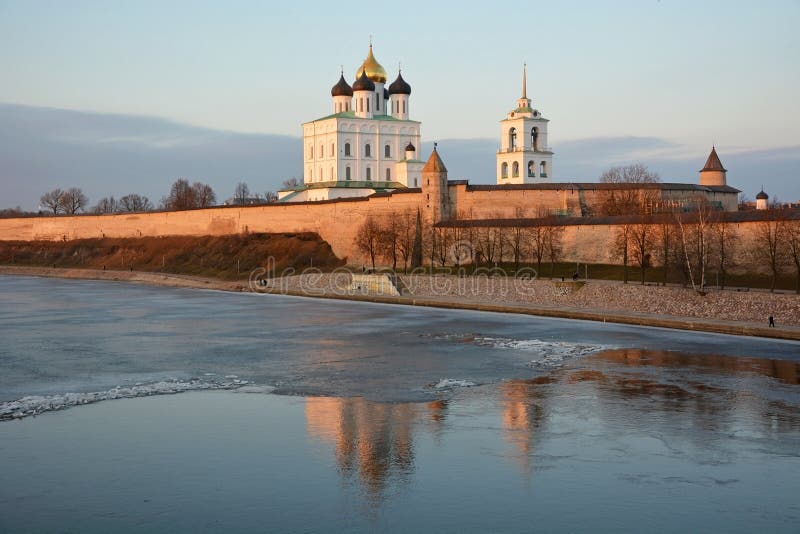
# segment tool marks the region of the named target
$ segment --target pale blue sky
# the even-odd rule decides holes
[[[653,1],[577,2],[418,2],[376,3],[324,2],[76,1],[0,1],[0,102],[165,117],[196,125],[237,131],[300,135],[300,123],[330,111],[329,90],[342,63],[349,79],[366,52],[369,34],[374,34],[376,55],[393,77],[399,60],[413,89],[413,116],[423,122],[425,138],[496,137],[499,121],[519,94],[521,62],[528,61],[530,97],[552,122],[552,142],[586,137],[626,135],[662,137],[680,143],[748,148],[782,146],[800,143],[798,102],[800,43],[800,3],[796,1],[742,2]]]

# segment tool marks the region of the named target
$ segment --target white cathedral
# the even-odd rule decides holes
[[[370,44],[368,55],[356,72],[355,82],[350,86],[342,74],[331,90],[333,114],[303,124],[303,185],[279,192],[279,201],[286,202],[316,201],[347,197],[367,196],[379,191],[419,187],[423,163],[416,154],[421,143],[420,122],[409,119],[411,88],[399,71],[395,81],[386,88],[387,73],[375,58]]]
[[[375,58],[370,44],[367,57],[357,69],[353,86],[348,85],[342,72],[339,80],[331,90],[333,114],[303,124],[303,184],[278,192],[278,202],[324,201],[338,198],[368,196],[377,192],[419,187],[424,163],[417,154],[421,145],[420,122],[409,119],[411,88],[399,71],[396,79],[386,89],[387,73]],[[527,95],[527,73],[523,67],[522,97],[517,100],[517,106],[501,122],[501,146],[497,153],[497,184],[502,185],[551,182],[553,153],[548,144],[548,122],[532,104]]]

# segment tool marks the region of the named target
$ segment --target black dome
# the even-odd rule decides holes
[[[398,76],[396,80],[389,86],[389,92],[392,94],[400,94],[411,95],[411,88],[409,84],[403,79],[401,74],[402,73],[398,72]]]
[[[353,91],[375,91],[375,86],[374,82],[367,77],[365,70],[362,70],[361,76],[357,79],[353,85]]]
[[[760,199],[766,200],[769,198],[767,194],[762,190],[756,195],[756,199],[762,200]]]
[[[338,82],[335,84],[331,90],[331,94],[333,97],[340,96],[344,96],[353,97],[353,89],[345,80],[342,73]]]
[[[406,147],[405,146],[405,151],[414,151],[416,150],[414,146],[410,141]]]

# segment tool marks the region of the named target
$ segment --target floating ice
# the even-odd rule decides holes
[[[470,381],[445,378],[436,383],[433,387],[436,389],[451,389],[457,387],[471,387],[477,385]]]
[[[174,394],[188,391],[207,390],[235,389],[248,384],[247,380],[235,380],[223,382],[204,381],[197,379],[187,381],[169,380],[146,384],[138,383],[132,386],[118,386],[106,391],[82,393],[71,393],[43,396],[28,396],[12,401],[0,403],[0,421],[18,419],[51,411],[60,410],[75,406],[95,403],[105,400],[142,397],[157,395]]]
[[[524,340],[519,340],[504,338],[476,337],[475,342],[482,345],[492,346],[496,348],[517,350],[538,353],[537,357],[528,364],[532,366],[557,366],[569,359],[578,358],[609,348],[605,345],[593,344],[584,344],[556,341],[545,341],[536,339]]]

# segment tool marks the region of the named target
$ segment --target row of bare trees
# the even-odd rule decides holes
[[[395,271],[401,264],[404,270],[426,264],[435,267],[461,267],[467,265],[496,265],[512,261],[516,272],[524,264],[536,264],[537,272],[541,272],[543,261],[551,264],[551,275],[562,254],[563,227],[548,219],[503,221],[502,226],[466,221],[449,225],[433,226],[422,220],[419,211],[407,210],[390,214],[384,217],[369,216],[364,221],[356,234],[355,243],[358,248],[369,260],[374,270],[378,261],[391,265]]]
[[[786,273],[789,267],[794,266],[796,292],[800,293],[800,220],[792,218],[788,212],[773,210],[764,213],[762,219],[752,223],[753,233],[745,240],[736,231],[735,223],[725,221],[725,212],[719,211],[702,199],[696,201],[697,209],[691,212],[676,212],[653,217],[641,214],[635,222],[618,223],[614,243],[614,253],[623,264],[623,279],[626,284],[629,279],[629,265],[634,264],[640,271],[640,280],[643,285],[647,270],[657,264],[662,268],[663,284],[679,275],[683,283],[702,293],[708,285],[709,273],[716,273],[718,287],[725,288],[729,271],[742,264],[770,273],[770,289],[774,291],[778,277]]]

